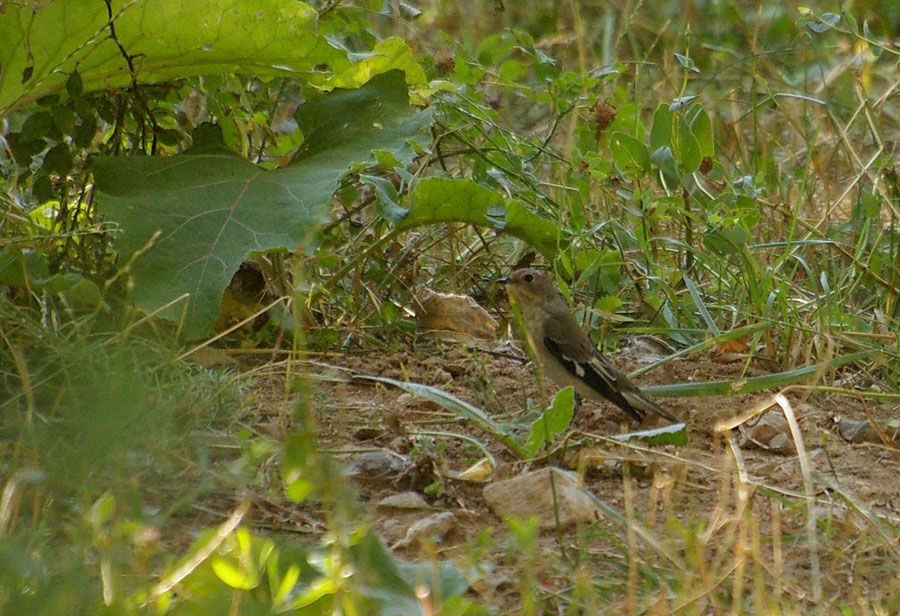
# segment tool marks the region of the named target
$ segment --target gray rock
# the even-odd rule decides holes
[[[448,511],[447,512],[437,513],[417,521],[408,529],[405,537],[393,545],[390,549],[395,549],[410,546],[422,539],[428,539],[441,540],[456,526],[456,520],[454,514]]]
[[[410,468],[411,464],[405,457],[385,449],[365,452],[356,455],[348,461],[346,472],[347,476],[357,481],[388,479]]]
[[[415,492],[409,491],[390,495],[380,500],[377,505],[380,508],[407,509],[429,509],[429,505],[421,495]]]
[[[845,419],[839,419],[838,424],[839,430],[842,437],[849,442],[855,444],[867,442],[882,444],[882,439],[877,430],[867,421],[857,421]],[[900,422],[896,419],[892,419],[883,423],[880,427],[886,439],[895,443],[900,443]]]
[[[558,468],[544,468],[524,475],[492,483],[484,488],[483,495],[488,505],[495,515],[500,518],[511,516],[524,519],[531,515],[537,515],[541,528],[554,528],[557,520],[556,511],[558,511],[559,523],[563,528],[581,522],[591,522],[599,517],[600,511],[576,475]],[[551,472],[554,485],[551,487]]]

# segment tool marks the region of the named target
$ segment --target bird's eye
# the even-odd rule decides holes
[[[534,280],[534,276],[531,274],[526,274],[524,277],[525,282],[528,283],[532,283]]]

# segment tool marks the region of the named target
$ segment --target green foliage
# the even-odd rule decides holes
[[[23,289],[28,288],[35,292],[59,297],[64,301],[85,310],[92,310],[102,306],[103,302],[101,291],[95,282],[79,274],[72,272],[51,274],[47,254],[30,251],[25,252],[13,247],[0,250],[0,283],[14,288]]]
[[[346,484],[331,480],[341,472],[328,457],[318,452],[313,433],[298,431],[288,440],[282,462],[287,491],[298,503],[310,497],[329,506],[338,520],[331,539],[308,547],[265,537],[238,526],[250,505],[240,505],[223,525],[207,529],[183,553],[159,542],[160,533],[171,527],[180,509],[197,497],[224,488],[202,477],[221,473],[225,460],[210,461],[210,446],[195,437],[239,411],[240,394],[236,385],[206,372],[188,372],[160,348],[142,338],[103,334],[90,336],[87,321],[65,335],[48,333],[28,324],[14,333],[0,328],[7,346],[0,350],[0,392],[4,459],[24,463],[5,484],[3,523],[0,532],[0,612],[41,614],[57,609],[96,613],[103,608],[119,614],[143,614],[150,605],[156,613],[203,614],[227,611],[238,591],[245,609],[292,613],[330,614],[339,606],[365,613],[392,615],[418,612],[414,588],[423,581],[435,594],[462,611],[469,602],[460,597],[469,585],[449,563],[422,566],[398,563],[371,530],[353,521],[354,495]],[[36,534],[9,530],[26,526],[29,519],[43,520]],[[22,315],[4,304],[4,322],[22,322]],[[294,486],[300,477],[313,480],[301,495]],[[7,367],[14,366],[21,376],[11,388]],[[66,542],[59,541],[57,524],[69,528]]]
[[[283,613],[328,614],[340,609],[389,616],[418,613],[419,607],[414,595],[414,584],[424,580],[429,591],[438,593],[451,602],[463,603],[459,597],[468,587],[455,568],[446,564],[436,564],[433,571],[429,565],[410,565],[397,563],[378,538],[368,528],[360,527],[347,536],[347,544],[341,550],[331,550],[329,545],[311,548],[281,545],[270,539],[239,529],[218,546],[215,557],[207,558],[185,579],[180,593],[191,598],[185,602],[168,592],[152,599],[158,604],[172,605],[171,614],[197,615],[226,612],[233,601],[233,591],[240,592],[243,613]],[[172,571],[196,558],[215,537],[212,530],[197,542]],[[136,603],[142,603],[146,598],[136,597]]]
[[[374,76],[394,70],[402,70],[407,83],[412,86],[422,86],[427,82],[423,71],[408,45],[401,37],[390,37],[375,44],[370,52],[354,54],[354,58],[344,57],[332,62],[333,75],[320,86],[327,88],[356,88],[366,83]]]
[[[484,281],[533,258],[555,269],[567,295],[607,347],[623,332],[648,332],[665,339],[676,351],[648,368],[746,336],[747,361],[734,379],[647,388],[660,395],[734,395],[831,375],[827,369],[864,363],[858,388],[897,389],[900,290],[896,116],[897,4],[868,0],[831,13],[793,3],[640,2],[623,11],[604,3],[431,3],[236,1],[8,2],[0,12],[0,406],[6,504],[0,526],[0,611],[12,613],[154,613],[297,612],[416,613],[415,584],[432,582],[445,614],[469,609],[459,571],[398,564],[358,519],[358,507],[336,464],[319,449],[308,403],[302,403],[283,443],[222,418],[242,407],[229,375],[180,368],[167,347],[179,341],[132,305],[182,324],[182,339],[209,335],[226,285],[246,258],[270,258],[279,293],[294,299],[294,313],[278,322],[316,325],[310,339],[324,348],[395,343],[418,286],[465,291],[488,304],[496,291]],[[189,550],[157,541],[200,495],[250,488],[320,507],[329,527],[326,539],[302,546],[237,527],[222,531],[215,554],[204,552],[222,527],[210,526]],[[563,391],[535,424],[525,445],[485,412],[431,387],[397,384],[440,403],[493,436],[519,458],[529,458],[567,426],[571,411]],[[583,609],[572,592],[542,589],[536,524],[509,523],[522,557],[521,610]],[[679,567],[665,593],[710,597],[709,608],[744,610],[693,570],[708,570],[697,524],[677,527],[692,567]],[[644,595],[671,581],[653,565],[641,566],[636,590],[617,556],[608,563],[623,575],[575,584],[588,597],[600,588],[605,609],[616,610],[629,579],[627,612],[645,607]],[[184,592],[147,593],[193,558],[196,566],[179,582]],[[763,377],[743,376],[758,354],[779,367]],[[671,558],[673,548],[655,545],[652,560],[623,548],[629,563]],[[678,443],[684,431],[639,435]],[[621,528],[641,533],[640,520],[620,519]]]
[[[109,16],[102,3],[88,4],[75,0],[60,0],[45,3],[33,12],[29,6],[11,7],[0,13],[0,39],[7,42],[0,51],[0,117],[40,98],[68,91],[73,96],[109,88],[155,83],[194,75],[243,72],[263,77],[288,74],[314,78],[319,65],[340,61],[344,55],[316,32],[316,13],[307,3],[270,0],[259,2],[233,2],[222,0],[204,0],[187,4],[179,0],[108,1]],[[115,38],[106,28],[111,17],[115,27]]]
[[[193,420],[180,415],[180,405],[186,401],[182,389],[184,375],[170,369],[157,374],[158,381],[147,378],[148,371],[161,363],[160,349],[106,336],[89,342],[79,330],[56,334],[37,331],[19,314],[21,329],[14,338],[6,338],[14,352],[29,351],[18,360],[4,353],[4,365],[27,375],[32,387],[2,390],[3,408],[9,437],[25,447],[28,459],[43,472],[44,480],[59,497],[92,499],[108,485],[123,485],[129,473],[171,470],[171,450],[178,445],[179,423]],[[194,399],[204,385],[199,377]],[[2,313],[8,317],[14,315],[6,305]]]
[[[688,437],[687,426],[683,423],[676,423],[659,428],[634,432],[618,435],[614,435],[611,439],[622,442],[640,441],[650,446],[677,445],[682,447],[688,443]]]
[[[339,179],[352,165],[365,165],[374,150],[390,155],[400,165],[407,165],[413,155],[408,141],[421,139],[430,122],[430,114],[409,108],[403,74],[395,71],[376,78],[357,90],[336,90],[303,104],[294,116],[304,139],[293,163],[267,172],[227,149],[216,129],[201,127],[194,134],[193,146],[182,154],[168,157],[129,156],[97,158],[93,165],[99,198],[109,219],[118,223],[123,232],[116,245],[123,260],[136,257],[131,269],[134,280],[134,302],[146,310],[177,322],[184,311],[183,332],[189,340],[208,335],[217,319],[224,290],[242,262],[254,253],[305,248],[327,216],[329,202]],[[190,298],[187,307],[171,303],[187,294]]]
[[[401,231],[424,225],[451,222],[460,222],[492,229],[498,233],[503,232],[522,240],[551,259],[562,241],[559,230],[552,222],[534,214],[522,203],[513,199],[504,199],[501,194],[486,188],[470,180],[439,178],[426,178],[418,181],[408,196],[409,205],[407,214],[398,221],[397,226]]]
[[[644,387],[643,390],[654,396],[706,396],[744,394],[753,393],[805,382],[815,378],[824,371],[838,368],[865,359],[871,355],[871,351],[862,351],[832,358],[828,363],[803,367],[792,370],[736,380],[728,380],[708,381]]]
[[[551,403],[532,424],[525,443],[526,452],[532,457],[536,456],[543,449],[550,446],[556,437],[568,428],[574,415],[575,403],[574,389],[570,386],[557,392]]]

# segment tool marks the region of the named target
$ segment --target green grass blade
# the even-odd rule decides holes
[[[355,379],[379,382],[394,386],[416,396],[424,398],[454,413],[459,417],[470,421],[508,448],[520,458],[527,458],[528,454],[523,446],[511,436],[498,424],[481,409],[470,404],[440,389],[422,384],[400,381],[391,378],[366,375],[353,375]]]
[[[764,321],[757,323],[748,325],[724,332],[713,338],[705,339],[697,343],[633,371],[628,374],[629,379],[633,379],[650,371],[659,366],[679,357],[686,356],[701,350],[744,336],[749,336],[765,329],[770,328],[772,323]],[[633,327],[630,331],[636,331]]]
[[[783,372],[744,379],[711,381],[642,387],[643,391],[653,396],[664,397],[684,397],[747,394],[804,382],[822,370],[822,366],[817,364]],[[837,357],[829,362],[826,369],[834,369],[863,359],[872,355],[872,351],[862,351]]]
[[[692,278],[684,273],[682,277],[698,311],[706,324],[710,332],[715,336],[720,335],[720,331],[704,303],[701,297],[698,289]]]
[[[659,428],[649,430],[637,431],[624,434],[611,436],[612,439],[622,443],[638,440],[643,442],[650,446],[668,445],[669,444],[682,446],[688,444],[688,437],[686,428],[686,424],[682,422],[669,425]]]

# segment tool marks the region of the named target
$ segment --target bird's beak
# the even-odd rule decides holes
[[[497,278],[497,282],[501,284],[506,284],[510,281],[509,277],[507,277]]]

